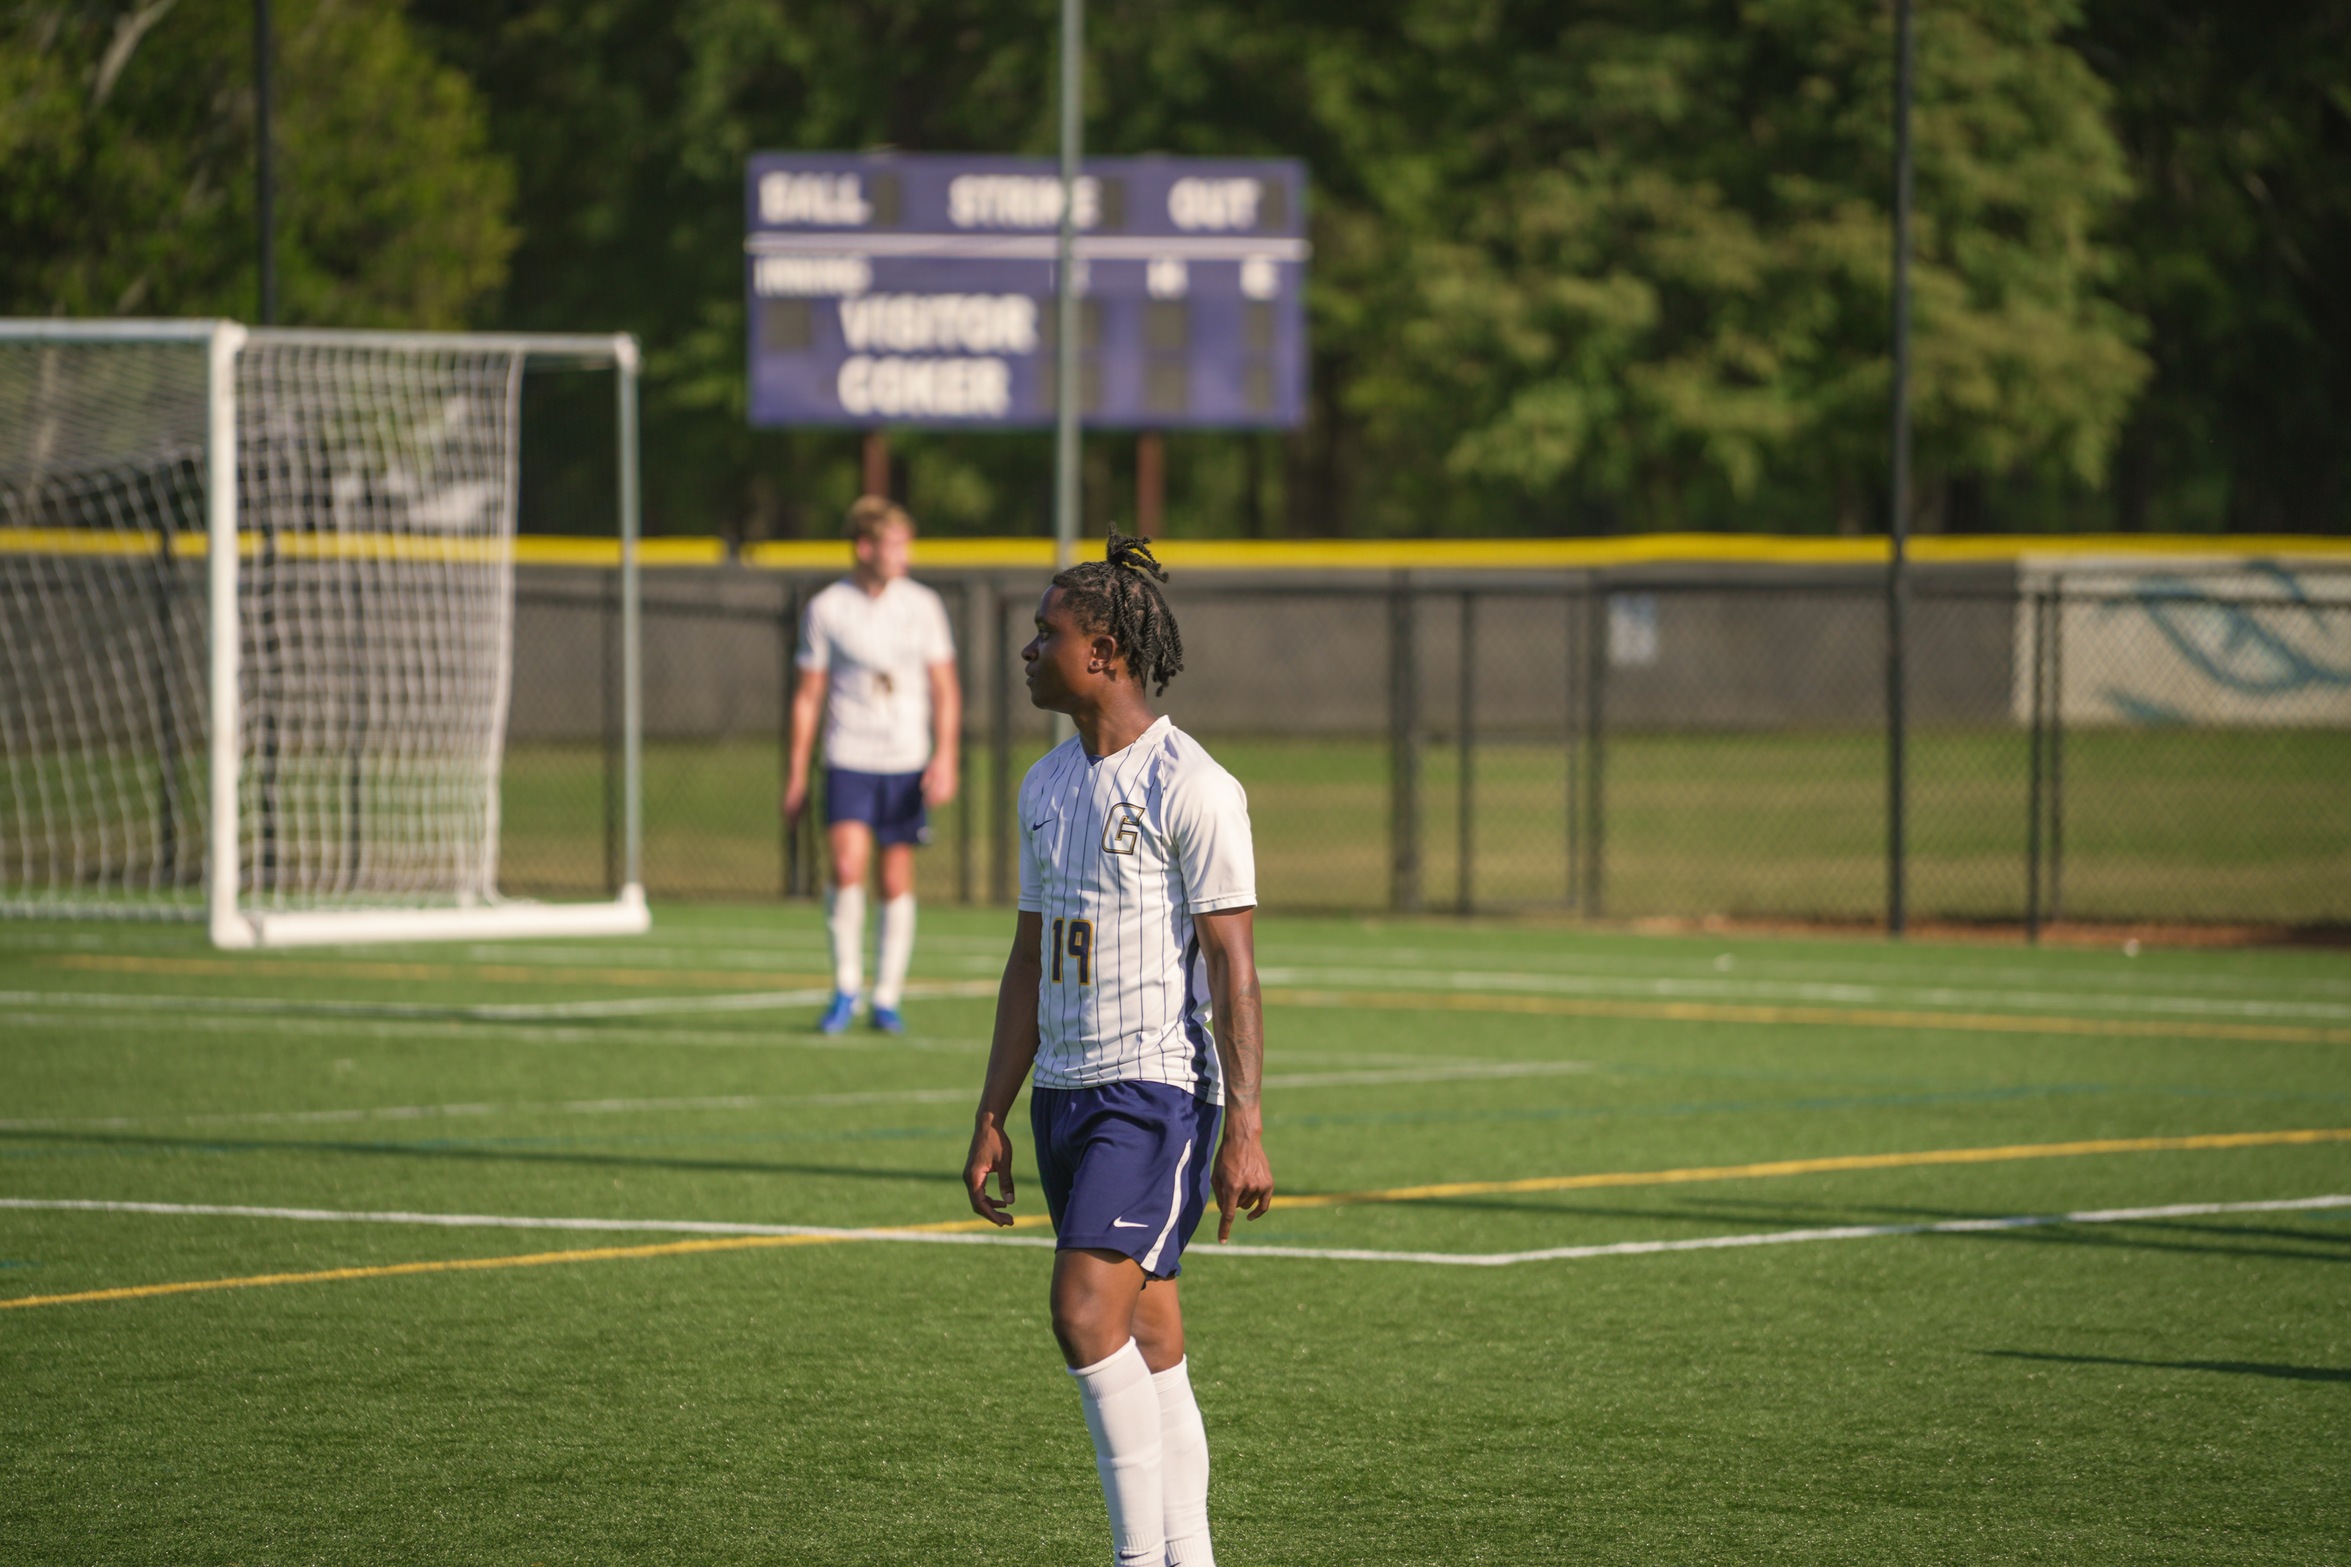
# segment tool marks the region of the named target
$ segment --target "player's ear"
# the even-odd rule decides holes
[[[1091,638],[1090,651],[1091,667],[1115,679],[1118,675],[1121,661],[1121,652],[1117,640],[1105,632]]]

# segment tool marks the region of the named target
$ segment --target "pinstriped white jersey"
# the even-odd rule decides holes
[[[1067,1090],[1120,1081],[1164,1082],[1221,1104],[1221,1069],[1215,1052],[1206,963],[1194,930],[1194,915],[1255,906],[1253,851],[1245,791],[1197,742],[1162,716],[1125,750],[1091,759],[1073,736],[1030,769],[1021,788],[1022,880],[1019,908],[1043,916],[1036,1085]]]

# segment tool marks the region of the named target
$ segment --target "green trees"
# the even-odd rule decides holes
[[[2122,527],[2267,532],[2351,529],[2351,10],[2344,0],[2246,0],[2222,9],[2203,0],[2091,0],[2077,41],[2113,92],[2112,116],[2134,169],[2134,191],[2117,224],[2115,299],[2146,322],[2155,377],[2135,409],[2114,467],[2111,491],[2115,520]]]
[[[1269,466],[1255,438],[1189,437],[1175,448],[1171,524],[1185,531],[1245,532],[1253,515],[1308,533],[1882,525],[1891,91],[1887,16],[1837,0],[1619,0],[1570,6],[1421,0],[1257,5],[1099,0],[1090,8],[1089,149],[1099,152],[1286,152],[1306,157],[1314,178],[1314,422]],[[744,155],[761,146],[1050,150],[1051,4],[793,8],[758,0],[698,0],[683,6],[428,3],[430,33],[490,96],[498,138],[519,160],[524,243],[500,319],[531,325],[630,324],[652,344],[653,503],[755,533],[823,528],[856,482],[845,438],[752,433],[743,427],[738,185]],[[2068,497],[2095,489],[2146,370],[2139,321],[2109,295],[2117,260],[2103,235],[2131,190],[2101,84],[2066,40],[2067,0],[1938,0],[1922,33],[1918,406],[1924,523],[1982,523],[1986,483]],[[1045,446],[1025,437],[900,437],[915,502],[934,526],[1028,530],[1042,521]],[[1095,508],[1122,511],[1124,441],[1092,442]]]
[[[1383,451],[1411,446],[1406,511],[1476,527],[1492,516],[1578,516],[1599,527],[1882,526],[1882,486],[1889,302],[1890,27],[1883,11],[1815,0],[1688,3],[1501,12],[1412,54],[1432,66],[1418,97],[1451,103],[1468,134],[1404,150],[1383,228],[1410,233],[1383,283],[1391,326],[1352,399]],[[2100,294],[2113,262],[2097,230],[2128,188],[2096,79],[2057,37],[2064,9],[2044,0],[1943,0],[1920,35],[1915,393],[1921,470],[1930,523],[1950,475],[2031,473],[2094,484],[2144,373],[2133,319]]]
[[[0,17],[0,309],[13,314],[251,316],[254,311],[252,21],[245,5],[149,0],[141,4],[18,4]],[[501,279],[514,236],[506,221],[513,180],[505,162],[488,148],[478,100],[466,79],[419,48],[394,0],[281,0],[277,7],[280,296],[285,319],[317,325],[458,326]]]
[[[1193,532],[1579,531],[1668,527],[1873,531],[1883,528],[1891,79],[1888,6],[1851,0],[1091,0],[1089,150],[1300,155],[1313,178],[1313,425],[1292,437],[1186,436],[1172,444],[1170,527]],[[2351,202],[2351,0],[1951,0],[1920,0],[1915,368],[1922,528],[2351,527]],[[816,7],[732,0],[280,0],[285,312],[290,320],[635,329],[647,343],[648,507],[656,527],[755,535],[825,530],[857,484],[852,436],[750,431],[744,421],[740,171],[755,148],[1051,151],[1053,0],[862,0]],[[0,13],[0,309],[250,313],[250,141],[246,6],[193,0],[59,0]],[[1030,531],[1045,516],[1047,444],[1041,437],[923,435],[896,441],[915,505],[942,531]],[[1089,442],[1094,521],[1123,514],[1128,441]]]

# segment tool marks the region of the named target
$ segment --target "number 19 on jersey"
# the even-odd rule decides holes
[[[1056,983],[1065,983],[1065,958],[1074,972],[1074,982],[1082,986],[1090,986],[1094,927],[1090,918],[1055,918],[1052,923],[1051,980]]]

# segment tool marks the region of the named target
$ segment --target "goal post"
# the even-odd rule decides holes
[[[636,343],[629,336],[256,330],[230,322],[0,321],[0,915],[204,920],[219,947],[632,933],[649,928],[642,888]],[[620,884],[608,902],[551,904],[501,897],[498,886],[502,770],[511,695],[522,378],[526,367],[612,371],[620,618]]]

